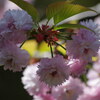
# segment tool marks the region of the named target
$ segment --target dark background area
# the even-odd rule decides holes
[[[22,72],[16,72],[14,73],[10,71],[4,71],[3,67],[1,65],[0,70],[0,100],[32,100],[32,97],[28,95],[28,94],[24,88],[23,89],[23,84],[21,82]]]

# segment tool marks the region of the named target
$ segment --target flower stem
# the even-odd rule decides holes
[[[46,23],[46,27],[48,25],[49,21],[49,19]]]
[[[65,50],[67,49],[60,44],[54,41],[54,43],[61,47]]]
[[[50,46],[51,56],[53,59],[53,52],[52,47],[50,42]]]
[[[20,48],[23,46],[26,41],[26,39],[20,46]]]
[[[20,48],[24,45],[24,43],[28,40],[33,39],[33,37],[29,37],[28,39],[22,42],[22,45],[21,43]]]

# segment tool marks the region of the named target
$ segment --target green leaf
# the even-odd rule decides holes
[[[85,74],[82,74],[80,77],[81,80],[86,83],[88,80]]]
[[[19,6],[19,7],[28,12],[28,14],[30,14],[32,16],[33,20],[38,21],[39,18],[38,13],[35,7],[32,5],[22,0],[9,0],[11,1]]]
[[[95,13],[95,11],[83,6],[76,4],[72,4],[68,2],[64,1],[65,2],[60,2],[54,3],[48,6],[47,10],[46,8],[46,14],[49,21],[52,17],[54,20],[54,24],[56,24],[64,20],[65,19],[66,19],[80,13],[87,11],[94,11]]]
[[[56,26],[55,25],[54,30],[64,29],[69,28],[84,28],[92,31],[94,31],[90,29],[83,25],[79,24],[61,24],[63,25]]]

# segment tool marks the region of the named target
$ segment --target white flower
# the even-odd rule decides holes
[[[37,65],[38,67],[38,63],[36,64],[27,66],[27,67],[24,71],[23,73],[22,82],[24,85],[24,87],[31,96],[42,94],[47,94],[45,93],[49,91],[49,89],[46,84],[42,83],[39,81],[39,77],[36,73],[37,69],[38,71]]]
[[[33,100],[57,100],[51,96],[53,95],[39,95],[37,96],[35,95]]]
[[[80,22],[81,24],[89,28],[97,33],[99,32],[99,25],[95,22],[93,20],[90,20],[86,21]]]
[[[56,88],[53,88],[52,93],[53,96],[58,100],[77,100],[78,96],[83,93],[83,89],[84,85],[83,84],[79,79],[75,79],[70,77],[69,80],[68,80],[65,82],[60,86]]]
[[[99,85],[91,87],[88,87],[84,88],[84,91],[82,95],[81,94],[77,100],[100,100],[100,83]]]
[[[93,68],[89,70],[88,74],[87,75],[88,80],[87,83],[89,86],[98,86],[96,85],[100,84],[100,62],[96,62],[93,64]]]

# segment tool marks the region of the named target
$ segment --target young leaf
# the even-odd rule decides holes
[[[53,17],[59,12],[61,11],[59,10],[63,9],[63,6],[61,5],[64,5],[64,2],[56,2],[58,3],[54,3],[48,6],[46,10],[46,14],[49,21],[52,17]]]
[[[46,14],[49,21],[52,17],[54,19],[54,23],[57,24],[65,19],[66,19],[80,13],[87,11],[94,11],[95,13],[95,11],[83,6],[69,3],[70,2],[63,1],[65,2],[60,2],[54,3],[48,6],[47,10],[46,8]]]
[[[54,30],[64,29],[69,28],[84,28],[92,31],[94,31],[90,29],[83,25],[79,24],[61,24],[63,25],[56,26],[55,25]]]
[[[39,18],[38,13],[36,9],[35,7],[34,9],[34,6],[22,0],[9,0],[11,1],[19,6],[19,7],[28,12],[28,14],[30,14],[32,16],[33,20],[38,21]]]

